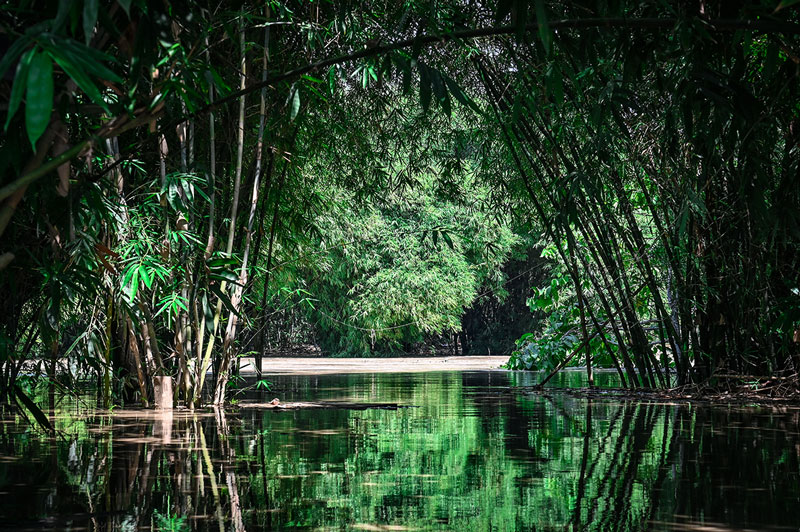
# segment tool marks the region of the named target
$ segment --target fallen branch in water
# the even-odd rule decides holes
[[[243,403],[237,406],[241,408],[254,409],[276,409],[281,410],[285,409],[289,410],[304,409],[331,409],[354,410],[381,409],[384,410],[396,410],[402,408],[412,408],[409,406],[404,406],[393,403],[367,403],[335,402],[287,402],[289,403],[273,402],[263,403]]]

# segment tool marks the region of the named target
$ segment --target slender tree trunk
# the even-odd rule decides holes
[[[234,242],[241,181],[242,163],[244,143],[245,98],[244,94],[240,99],[238,127],[237,158],[231,211],[231,215],[226,252],[228,256],[232,254]],[[223,404],[230,365],[230,350],[223,350],[222,358],[219,365],[214,397],[214,404]],[[240,84],[240,90],[244,90],[246,82],[245,26],[242,18],[240,22],[240,67],[241,71]],[[213,344],[222,309],[222,300],[218,300],[214,319],[213,332],[209,339],[207,354],[209,354]],[[224,293],[228,283],[222,282],[220,290]]]
[[[254,224],[258,204],[262,166],[265,126],[266,100],[266,88],[261,90],[258,137],[256,148],[255,170],[247,228],[245,236],[244,252],[239,277],[239,285],[233,287],[231,302],[234,309],[239,309],[241,302],[243,291],[248,282],[248,265]],[[235,338],[237,325],[237,314],[232,310],[229,315],[228,324],[223,345],[223,352],[227,354],[228,359],[232,358],[232,345]],[[263,60],[262,81],[266,81],[268,64],[269,26],[266,26],[265,30]],[[215,403],[220,398],[224,402],[224,380],[220,380],[215,397]],[[256,369],[257,375],[261,373],[260,365]]]
[[[137,372],[137,378],[143,406],[147,407],[149,404],[147,388],[147,375],[144,366],[142,362],[138,343],[136,337],[135,329],[130,318],[126,318],[127,338],[129,352],[132,356],[134,365]]]
[[[205,351],[206,313],[209,308],[208,291],[203,293],[201,301],[203,313],[199,326],[199,332],[195,340],[197,352],[196,374],[190,403],[194,406],[199,406],[201,396],[203,389],[206,374],[209,368],[211,353],[213,346],[213,335],[217,332],[212,330],[208,347]],[[215,192],[216,184],[216,150],[215,117],[213,110],[209,114],[209,166],[208,181],[209,211],[208,234],[204,257],[207,262],[212,255],[215,243],[215,206],[216,196]],[[209,102],[213,104],[215,97],[214,87],[212,83],[209,87]],[[207,59],[210,63],[209,41],[206,37]]]

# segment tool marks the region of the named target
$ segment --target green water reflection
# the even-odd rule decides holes
[[[693,529],[702,523],[714,529],[794,529],[800,527],[799,409],[789,408],[704,407],[621,401],[587,401],[559,393],[537,394],[526,388],[538,376],[524,373],[445,373],[274,377],[276,391],[261,399],[306,400],[396,403],[410,407],[393,410],[310,410],[280,411],[243,408],[226,412],[176,412],[167,417],[133,409],[106,413],[64,400],[56,422],[63,436],[50,440],[10,418],[3,425],[0,448],[0,526],[13,529],[128,530],[356,529],[369,530],[437,529],[442,530],[592,530]],[[566,374],[560,384],[578,380],[581,376]]]

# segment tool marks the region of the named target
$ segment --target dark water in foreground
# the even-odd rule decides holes
[[[128,530],[255,530],[267,529],[380,530],[645,530],[798,530],[800,526],[800,409],[728,406],[712,407],[617,401],[587,401],[556,393],[543,397],[518,386],[535,383],[536,374],[452,373],[307,376],[273,377],[276,390],[263,398],[395,403],[413,407],[394,410],[315,410],[283,411],[247,409],[192,414],[176,411],[170,420],[145,411],[119,410],[110,415],[64,399],[56,421],[64,436],[51,440],[10,419],[1,425],[0,454],[0,527],[11,529]]]

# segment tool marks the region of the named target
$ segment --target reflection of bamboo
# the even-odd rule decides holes
[[[621,414],[625,414],[617,438],[611,461],[603,478],[599,481],[595,496],[592,501],[588,504],[589,512],[586,523],[595,523],[594,512],[603,496],[604,489],[608,484],[611,476],[616,468],[617,461],[621,454],[625,437],[629,432],[633,407],[625,403],[621,408],[619,413],[610,424],[608,430],[608,436],[610,437],[616,424]],[[589,473],[588,478],[593,478],[594,466],[599,463],[599,454]],[[611,494],[611,487],[607,492]],[[599,530],[603,527],[597,527]]]
[[[151,501],[151,491],[152,469],[154,465],[157,467],[160,458],[156,455],[157,451],[150,446],[151,448],[146,451],[144,464],[142,468],[142,475],[139,483],[140,489],[136,506],[134,509],[136,516],[136,523],[138,528],[139,516],[144,515],[149,515],[148,507]]]
[[[205,495],[204,486],[203,458],[198,434],[202,428],[195,416],[193,419],[194,432],[193,443],[195,450],[198,450],[196,467],[197,471],[194,479],[195,483],[195,488],[193,492],[199,495],[200,498]]]
[[[95,531],[99,529],[98,523],[95,515],[95,511],[91,495],[88,484],[86,484],[85,487],[87,503],[89,510],[90,519],[93,525],[93,528]]]
[[[611,489],[614,488],[614,500],[610,505],[612,510],[601,523],[600,529],[624,529],[627,523],[621,521],[624,517],[625,521],[632,518],[631,498],[633,485],[637,474],[642,456],[650,439],[655,424],[656,410],[651,405],[635,406],[635,412],[632,417],[634,424],[632,431],[625,430],[620,433],[620,441],[628,441],[628,449],[622,454],[625,472],[621,471],[614,475],[614,486],[609,488],[609,498],[611,494]],[[637,523],[630,522],[629,527],[638,528]]]
[[[219,408],[214,408],[217,429],[222,455],[224,459],[222,467],[225,473],[227,486],[230,494],[231,512],[231,516],[235,532],[244,532],[240,500],[236,479],[235,470],[229,466],[235,462],[235,455],[229,444],[228,437],[228,429],[224,410]]]
[[[112,512],[111,499],[112,501],[111,494],[110,482],[113,463],[113,451],[112,437],[109,433],[106,437],[105,453],[99,467],[103,467],[104,489],[104,500],[106,512]],[[112,519],[107,519],[107,529],[110,532],[112,528]]]
[[[667,410],[664,408],[664,418],[662,444],[660,456],[660,460],[657,477],[652,487],[650,504],[642,522],[650,522],[657,507],[659,493],[667,475],[668,465],[674,457],[675,451],[677,446],[675,441],[678,437],[679,431],[674,428],[674,419],[677,415],[676,409],[673,409],[673,427],[671,437],[669,440],[669,452],[667,449],[667,445],[670,423],[670,418],[667,414]]]
[[[210,457],[203,430],[202,425],[198,423],[198,432],[200,440],[200,446],[203,456],[210,481],[213,496],[216,508],[216,513],[220,532],[224,532],[223,514],[220,502],[219,493],[214,470]]]
[[[262,486],[264,501],[264,506],[266,510],[266,521],[265,525],[268,529],[272,525],[268,491],[267,487],[266,466],[263,421],[263,415],[259,415],[259,428],[260,432],[259,436],[261,472],[262,476]]]
[[[592,420],[592,404],[590,399],[586,406],[586,427],[584,435],[583,447],[580,474],[578,484],[578,491],[575,504],[570,522],[579,529],[581,528],[581,504],[585,491],[586,473],[592,429],[591,430]]]

